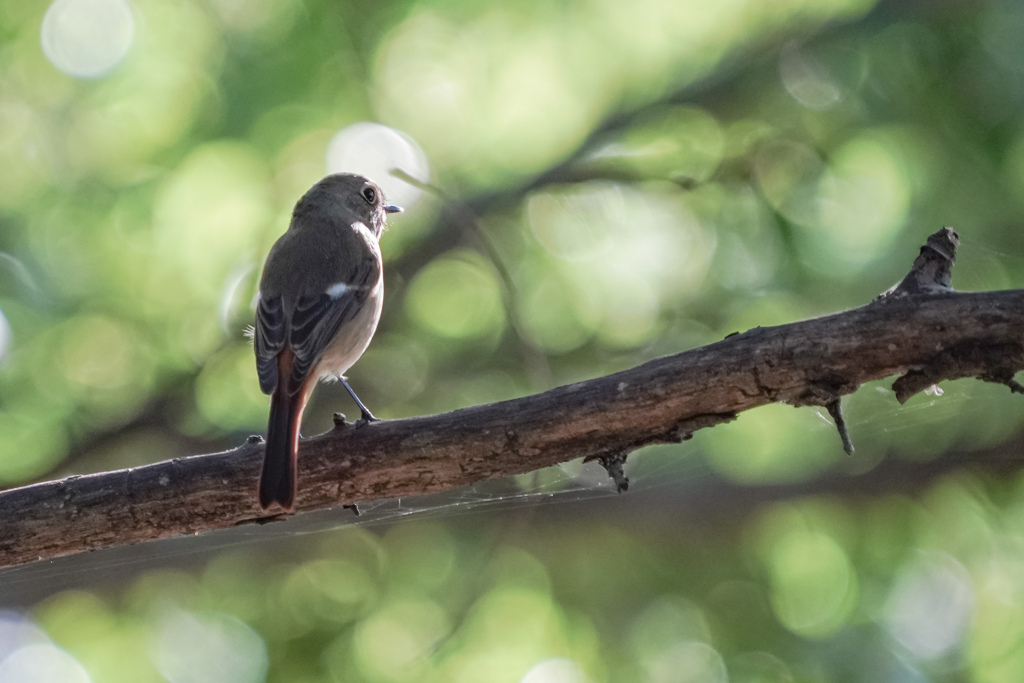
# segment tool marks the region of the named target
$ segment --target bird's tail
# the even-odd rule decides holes
[[[303,412],[310,393],[309,388],[311,383],[307,381],[297,393],[289,394],[286,389],[286,379],[290,374],[290,361],[287,373],[279,373],[278,385],[272,394],[264,459],[259,484],[259,505],[266,511],[275,501],[287,512],[293,511],[296,492],[297,454],[300,428]]]

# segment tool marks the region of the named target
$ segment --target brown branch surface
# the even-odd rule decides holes
[[[866,382],[897,375],[894,391],[900,400],[939,381],[973,377],[1014,386],[1013,374],[1024,368],[1024,290],[959,294],[948,289],[948,269],[936,266],[933,251],[923,252],[906,280],[916,283],[910,292],[902,285],[891,295],[851,311],[775,327],[757,328],[698,349],[654,360],[629,370],[518,399],[472,407],[444,414],[374,423],[359,429],[347,424],[301,443],[297,511],[307,511],[371,500],[433,493],[493,478],[526,472],[581,457],[620,464],[624,455],[644,445],[687,440],[696,430],[732,420],[742,411],[775,402],[828,407],[838,415],[838,399]],[[36,484],[0,493],[0,567],[92,550],[207,531],[261,521],[255,493],[263,446],[256,439],[232,451],[172,460],[147,466]],[[952,241],[956,233],[946,229],[931,237]],[[943,286],[924,287],[929,276]],[[955,244],[945,257],[951,267]]]

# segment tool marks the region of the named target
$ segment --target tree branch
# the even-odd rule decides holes
[[[627,485],[620,468],[626,454],[644,445],[687,440],[696,430],[732,420],[742,411],[775,402],[826,407],[839,416],[838,399],[866,382],[898,374],[894,388],[900,400],[939,381],[969,377],[1005,383],[1015,392],[1014,372],[1024,369],[1024,290],[960,294],[948,288],[949,269],[955,257],[956,233],[947,228],[932,236],[906,279],[881,299],[850,311],[781,326],[754,329],[701,348],[647,362],[629,370],[518,399],[472,407],[445,414],[381,422],[357,429],[341,420],[334,430],[303,442],[300,448],[298,511],[307,511],[363,501],[434,493],[493,478],[526,472],[577,458],[600,459],[622,490]],[[37,484],[0,493],[0,567],[97,549],[272,520],[261,516],[254,496],[263,448],[257,436],[228,452],[177,459],[142,467]]]

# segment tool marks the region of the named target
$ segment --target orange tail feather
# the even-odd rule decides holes
[[[290,375],[293,356],[287,349],[279,358],[279,382],[271,397],[270,413],[263,465],[259,483],[259,505],[265,511],[276,501],[287,513],[293,511],[297,488],[297,451],[302,417],[313,383],[307,380],[297,394],[287,394],[284,379]]]

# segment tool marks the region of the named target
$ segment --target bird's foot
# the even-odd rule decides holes
[[[357,428],[363,427],[372,422],[378,422],[382,420],[376,417],[368,410],[362,410],[361,418],[353,425]]]

